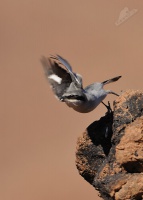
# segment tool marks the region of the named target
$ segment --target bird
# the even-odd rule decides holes
[[[46,77],[57,99],[61,101],[61,102],[65,102],[68,106],[72,108],[76,111],[82,113],[88,113],[92,111],[101,103],[102,103],[109,109],[110,105],[106,105],[103,101],[108,94],[113,94],[117,96],[120,96],[111,90],[105,90],[103,87],[107,84],[114,82],[121,78],[121,76],[118,76],[102,82],[95,82],[84,88],[83,89],[82,77],[80,74],[73,72],[72,68],[68,61],[59,55],[55,54],[57,55],[51,55],[48,57],[42,56],[41,61],[44,71]]]

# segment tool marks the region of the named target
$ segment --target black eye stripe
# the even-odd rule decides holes
[[[75,99],[83,101],[86,99],[82,96],[79,96]]]
[[[76,95],[70,95],[65,98],[70,99],[75,99],[83,101],[85,100],[85,97]]]

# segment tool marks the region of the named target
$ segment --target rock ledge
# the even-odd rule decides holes
[[[93,122],[86,130],[78,139],[77,143],[76,160],[76,165],[80,175],[98,190],[101,196],[105,200],[143,200],[143,92],[139,91],[128,90],[119,97],[117,99],[114,103],[114,112],[108,113],[98,121]]]

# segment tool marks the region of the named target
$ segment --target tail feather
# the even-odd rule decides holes
[[[121,78],[121,76],[118,76],[113,78],[102,82],[103,85],[113,82],[114,82]]]

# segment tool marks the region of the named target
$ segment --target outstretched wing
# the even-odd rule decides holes
[[[58,99],[62,101],[62,96],[66,91],[67,89],[70,85],[72,81],[71,76],[66,70],[61,67],[60,66],[56,61],[55,59],[51,57],[52,58],[47,58],[43,56],[41,59],[41,62],[43,66],[46,77],[48,80],[53,91]]]
[[[82,76],[79,74],[77,74],[72,71],[72,67],[71,66],[68,62],[68,61],[61,57],[62,56],[57,55],[55,56],[51,56],[51,58],[53,58],[59,61],[66,69],[70,75],[73,82],[74,82],[75,86],[79,87],[77,88],[82,88]]]

